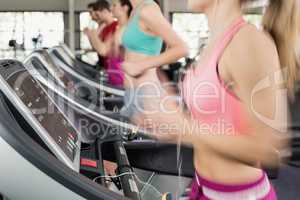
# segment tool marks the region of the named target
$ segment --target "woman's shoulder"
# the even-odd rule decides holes
[[[158,13],[161,13],[161,10],[159,6],[154,2],[151,3],[151,0],[149,3],[145,3],[140,9],[140,13],[139,11],[141,17],[144,18],[144,17],[148,18],[152,16],[154,16]]]
[[[264,62],[265,63],[272,62],[271,58],[275,58],[274,61],[278,55],[276,45],[274,41],[270,35],[262,30],[260,30],[253,25],[250,24],[243,27],[232,40],[228,48],[229,55],[230,57],[234,56],[235,59],[232,59],[233,61],[247,63],[245,62],[250,62],[251,64]]]
[[[248,53],[252,54],[256,54],[272,52],[277,49],[273,39],[272,38],[268,33],[262,30],[259,30],[258,28],[251,24],[247,24],[241,29],[233,39],[231,43],[231,46],[236,49],[237,48]]]
[[[258,76],[265,76],[270,73],[276,70],[280,67],[280,63],[275,43],[269,35],[263,31],[258,29],[253,25],[245,25],[239,32],[232,40],[227,49],[225,50],[224,55],[227,70],[234,76],[248,77],[252,74]]]

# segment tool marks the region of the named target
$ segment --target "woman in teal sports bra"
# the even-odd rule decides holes
[[[120,113],[130,118],[135,116],[137,112],[153,111],[156,108],[144,108],[143,106],[146,94],[150,101],[151,97],[148,96],[159,95],[160,91],[160,82],[157,73],[157,68],[166,64],[174,62],[187,55],[187,48],[182,40],[173,30],[169,22],[164,17],[158,4],[152,0],[130,0],[133,7],[133,10],[129,21],[120,38],[121,42],[125,49],[125,60],[122,65],[125,75],[124,85],[126,90],[124,99],[125,105]],[[160,54],[162,47],[163,41],[167,44],[168,48],[164,53]]]
[[[137,9],[135,15],[133,15],[124,32],[122,38],[122,43],[125,48],[129,51],[151,56],[159,55],[161,50],[163,41],[162,40],[159,36],[156,36],[148,34],[142,31],[140,27],[140,18],[139,13],[141,9],[142,8],[135,8]],[[144,0],[140,6],[149,4],[153,4],[153,0]]]

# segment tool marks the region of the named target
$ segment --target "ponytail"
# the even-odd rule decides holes
[[[272,36],[276,44],[281,66],[283,71],[289,96],[292,100],[295,94],[296,88],[296,82],[299,78],[300,56],[299,47],[300,43],[299,36],[300,38],[299,31],[300,22],[299,19],[299,4],[298,0],[270,0],[268,7],[266,9],[262,24],[264,29]]]

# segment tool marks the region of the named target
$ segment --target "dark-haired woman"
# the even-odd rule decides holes
[[[124,59],[124,51],[120,44],[119,39],[122,31],[127,23],[132,10],[132,6],[129,0],[114,0],[112,3],[111,10],[114,16],[118,21],[117,30],[105,41],[107,42],[102,42],[97,36],[97,32],[94,30],[92,30],[87,33],[94,48],[100,55],[107,57],[106,62],[107,68],[106,70],[108,75],[109,83],[114,86],[123,86],[124,76],[123,70],[121,68],[121,64]]]

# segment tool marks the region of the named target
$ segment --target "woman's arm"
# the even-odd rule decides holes
[[[177,35],[168,21],[166,20],[158,6],[154,4],[148,5],[143,7],[140,11],[140,18],[143,23],[151,32],[160,37],[164,40],[168,48],[165,52],[157,56],[147,58],[139,62],[124,63],[123,67],[138,69],[140,73],[148,69],[157,67],[174,62],[187,55],[188,53],[188,49],[183,40]],[[136,68],[131,66],[139,66]]]
[[[236,37],[224,55],[224,62],[220,62],[219,68],[225,68],[233,78],[236,88],[235,92],[241,100],[243,108],[249,120],[250,128],[246,133],[234,133],[234,135],[226,134],[222,132],[210,132],[210,130],[194,121],[181,112],[168,114],[165,112],[158,113],[153,116],[148,116],[152,121],[155,127],[160,126],[164,123],[169,125],[169,129],[157,129],[156,132],[159,138],[167,139],[175,137],[185,143],[192,144],[195,146],[205,146],[226,157],[251,165],[255,165],[259,163],[264,166],[277,166],[279,163],[279,155],[283,149],[287,144],[288,133],[287,128],[287,97],[282,88],[282,82],[280,82],[280,66],[275,46],[265,37],[257,33],[246,34],[242,33]],[[173,110],[177,109],[175,104],[170,104],[166,110]],[[172,123],[176,128],[172,129]]]
[[[101,41],[96,30],[86,30],[85,33],[87,36],[89,40],[91,45],[99,55],[103,56],[107,56],[107,55],[110,51],[112,47],[113,38],[113,34],[109,39],[108,38],[105,42]]]

